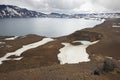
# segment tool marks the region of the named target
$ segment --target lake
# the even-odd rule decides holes
[[[14,18],[10,19],[0,19],[0,36],[21,36],[29,34],[35,34],[43,36],[52,37],[58,37],[68,35],[78,30],[80,30],[84,28],[94,27],[94,26],[102,23],[104,21],[102,20],[103,21],[98,20],[94,20],[78,19],[71,19],[55,18]]]

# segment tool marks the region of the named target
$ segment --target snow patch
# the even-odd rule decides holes
[[[76,42],[80,42],[83,44],[81,45],[75,46],[69,43],[61,43],[65,46],[59,50],[61,52],[57,55],[59,62],[60,60],[60,64],[65,64],[66,63],[71,64],[75,64],[81,62],[86,62],[90,61],[89,56],[86,51],[86,48],[90,45],[97,43],[98,41],[93,42],[85,41],[73,41]]]
[[[106,56],[106,58],[111,59],[113,59],[113,57]]]
[[[7,7],[6,9],[9,13],[10,14],[14,16],[17,15],[21,16],[21,14],[20,14],[15,10],[11,8]]]
[[[6,55],[0,58],[0,64],[4,63],[3,62],[3,61],[10,60],[11,60],[11,58],[7,58],[14,55],[15,56],[19,56],[24,52],[30,49],[32,49],[45,44],[51,41],[54,41],[54,39],[49,38],[45,38],[42,40],[31,44],[25,45],[21,48],[19,49],[14,52],[7,53]],[[13,59],[13,57],[12,60],[19,60],[23,58],[17,58]]]
[[[120,26],[116,25],[111,26],[114,27],[119,27],[120,29]]]
[[[5,44],[5,42],[0,42],[0,44]]]
[[[10,45],[6,45],[7,48],[11,48],[13,46]]]
[[[14,36],[14,37],[4,39],[7,40],[16,40],[14,39],[18,38],[18,36]]]
[[[10,60],[20,60],[24,57],[20,57],[18,58],[10,58]]]

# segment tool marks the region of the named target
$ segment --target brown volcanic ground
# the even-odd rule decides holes
[[[17,61],[13,60],[5,61],[4,62],[1,66],[0,64],[0,80],[116,80],[120,79],[120,72],[119,74],[115,73],[108,73],[102,74],[98,76],[90,74],[100,65],[103,64],[104,58],[107,56],[112,57],[115,59],[120,60],[120,27],[111,27],[114,25],[119,25],[120,21],[120,19],[111,19],[113,20],[108,20],[106,21],[102,24],[95,26],[94,28],[84,29],[80,31],[76,31],[76,32],[67,36],[56,38],[55,41],[50,42],[46,44],[30,50],[24,52],[20,57],[23,57],[21,60]],[[76,41],[77,40],[87,40],[91,41],[100,40],[97,44],[92,45],[87,48],[87,52],[89,53],[91,60],[91,62],[85,63],[81,63],[73,65],[67,65],[69,64],[63,65],[59,65],[59,62],[57,58],[57,54],[59,53],[59,49],[63,47],[64,46],[60,44],[63,42],[68,42],[72,43],[72,41]],[[22,47],[22,45],[24,45],[39,41],[43,39],[44,37],[39,36],[35,35],[28,35],[24,37],[20,37],[14,40],[8,41],[1,39],[0,41],[7,43],[5,44],[0,44],[0,46],[4,46],[0,48],[0,57],[4,56],[7,52],[12,52]],[[10,58],[18,57],[20,56],[12,56]],[[77,44],[72,44],[75,45]]]
[[[96,45],[89,46],[87,50],[88,50],[88,53],[94,54],[107,56],[111,57],[115,57],[113,58],[120,60],[120,27],[112,27],[114,25],[119,25],[120,26],[120,19],[114,19],[116,20],[111,20],[107,21],[100,25],[98,25],[95,27],[91,29],[85,29],[85,31],[96,32],[102,34],[103,36],[99,43],[95,44]]]

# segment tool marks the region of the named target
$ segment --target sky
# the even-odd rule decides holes
[[[0,0],[0,4],[15,5],[23,8],[27,8],[27,9],[39,11],[44,12],[54,12],[69,13],[74,13],[89,12],[120,12],[120,0]]]

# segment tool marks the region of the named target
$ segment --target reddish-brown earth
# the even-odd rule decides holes
[[[106,56],[112,57],[119,60],[120,58],[120,27],[113,27],[112,28],[113,24],[117,24],[120,23],[120,20],[113,19],[115,20],[111,20],[107,21],[100,25],[98,25],[95,27],[91,29],[85,29],[85,31],[96,32],[102,34],[103,36],[99,43],[95,44],[96,45],[89,46],[87,50],[88,50],[88,53]]]
[[[120,79],[120,73],[113,72],[109,73],[106,73],[98,75],[93,75],[92,73],[99,65],[103,64],[104,59],[107,55],[107,57],[112,57],[115,59],[120,60],[120,27],[114,28],[112,26],[113,24],[117,24],[120,23],[120,19],[111,19],[113,20],[108,20],[106,21],[102,24],[98,25],[93,28],[84,29],[71,34],[70,35],[57,38],[55,38],[55,40],[46,44],[30,50],[24,52],[20,57],[24,57],[21,60],[17,61],[14,60],[4,61],[4,63],[0,65],[0,80],[116,80]],[[61,65],[60,66],[57,56],[58,52],[59,54],[59,49],[63,47],[62,42],[68,42],[74,45],[80,45],[79,43],[73,44],[72,42],[79,40],[87,40],[92,41],[101,40],[96,44],[92,45],[87,48],[87,51],[90,56],[91,61],[86,63],[81,63],[73,65],[67,65],[69,64]],[[4,46],[0,48],[0,57],[4,56],[6,53],[15,51],[16,50],[20,48],[24,45],[25,45],[42,40],[44,37],[39,36],[35,35],[28,35],[24,37],[20,37],[14,40],[6,41],[8,40],[1,39],[0,41],[7,43],[5,44],[0,44],[0,46]],[[10,58],[13,58],[18,56],[10,56]],[[116,62],[119,63],[120,63],[120,62]]]

